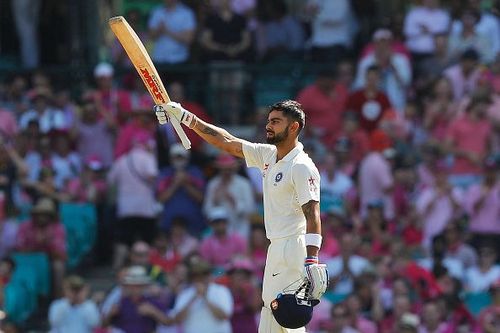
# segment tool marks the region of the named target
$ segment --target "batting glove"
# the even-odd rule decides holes
[[[154,111],[158,121],[160,125],[163,125],[169,122],[170,120],[168,114],[165,110],[162,105],[156,105],[153,107],[153,111]]]
[[[305,274],[310,286],[308,286],[310,298],[315,300],[319,300],[326,291],[328,287],[329,279],[327,268],[325,264],[319,264],[318,257],[308,256],[305,260]]]
[[[173,102],[169,102],[165,104],[160,104],[164,112],[171,118],[173,117],[178,120],[178,122],[183,124],[191,128],[195,125],[196,116],[192,113],[182,107],[179,103]]]

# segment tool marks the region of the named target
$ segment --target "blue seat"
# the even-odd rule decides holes
[[[475,316],[477,316],[481,311],[483,309],[491,304],[491,297],[489,293],[487,292],[481,292],[477,293],[467,293],[465,294],[463,299],[466,306],[469,311]]]
[[[5,287],[4,292],[4,307],[8,319],[18,324],[26,321],[36,308],[36,294],[20,281],[11,280]]]
[[[50,292],[51,280],[51,270],[49,258],[45,253],[14,253],[12,257],[16,263],[16,267],[12,279],[15,281],[19,281],[29,288],[38,296],[48,296]]]
[[[95,242],[97,230],[97,214],[95,206],[92,204],[82,203],[62,203],[59,208],[60,219],[64,226],[66,231],[67,244],[68,260],[67,265],[71,268],[76,267],[81,261],[84,256],[90,252]]]

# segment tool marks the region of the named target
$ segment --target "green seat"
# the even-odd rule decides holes
[[[68,260],[67,264],[69,268],[74,268],[80,263],[84,256],[90,252],[95,242],[97,230],[97,213],[94,205],[90,204],[68,203],[62,203],[59,208],[60,219],[64,226],[66,231],[67,246]]]

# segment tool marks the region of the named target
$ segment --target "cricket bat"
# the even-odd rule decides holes
[[[155,104],[161,104],[168,103],[170,99],[158,73],[148,53],[143,44],[135,32],[123,16],[117,16],[109,19],[109,26],[121,44],[138,73],[148,91],[152,97]],[[191,149],[191,143],[184,131],[180,123],[172,116],[170,122],[180,139],[185,149]]]

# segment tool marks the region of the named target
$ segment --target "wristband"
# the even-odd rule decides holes
[[[319,234],[312,233],[309,233],[305,234],[305,245],[308,246],[314,246],[318,248],[318,249],[321,248],[322,238],[323,237]]]
[[[184,113],[182,115],[180,122],[186,125],[187,127],[192,129],[196,124],[197,120],[196,118],[197,118],[194,114],[184,109]]]
[[[304,265],[306,266],[314,264],[318,264],[319,262],[319,260],[317,256],[307,256],[305,259]]]

